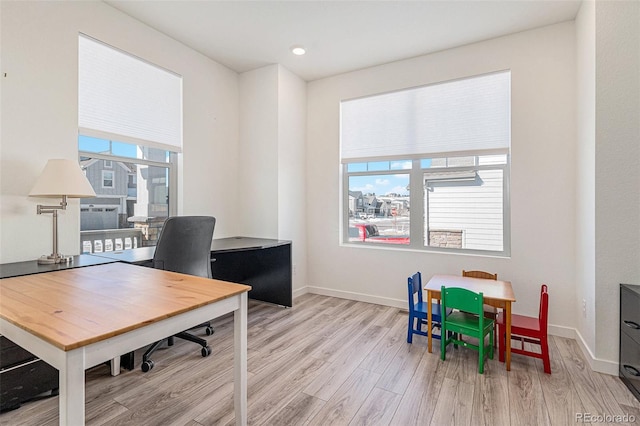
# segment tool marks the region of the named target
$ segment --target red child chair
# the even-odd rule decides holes
[[[539,314],[538,318],[529,317],[515,314],[512,314],[511,327],[511,339],[520,340],[521,344],[521,348],[512,348],[510,352],[542,359],[545,373],[551,374],[549,354],[547,330],[548,318],[548,296],[547,285],[542,284],[540,294],[540,301]],[[498,329],[499,361],[504,362],[506,346],[506,328],[504,320],[504,312],[499,312],[497,319]],[[532,352],[524,349],[524,342],[541,345],[541,353]]]

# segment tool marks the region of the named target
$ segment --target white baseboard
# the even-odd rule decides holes
[[[294,289],[292,292],[292,296],[294,300],[294,302],[296,298],[305,294],[310,293],[309,288],[310,287],[302,287],[304,288]]]
[[[571,339],[576,339],[576,329],[572,328],[550,324],[548,324],[548,334],[556,336]]]
[[[318,287],[308,286],[306,292],[316,294],[364,302],[399,308],[400,309],[407,309],[407,301],[388,298],[377,296],[373,296],[366,294],[336,290]]]
[[[578,331],[574,328],[549,324],[548,331],[550,335],[576,340],[591,369],[600,373],[618,376],[619,372],[619,366],[618,362],[599,359],[595,357]],[[311,286],[307,286],[294,291],[294,298],[304,294],[309,293],[328,296],[352,300],[376,304],[407,310],[407,301],[364,294],[360,293],[337,290]]]
[[[619,375],[619,363],[614,361],[605,360],[596,358],[588,346],[579,332],[575,329],[575,335],[574,339],[577,342],[589,364],[592,370],[605,374],[617,376]]]

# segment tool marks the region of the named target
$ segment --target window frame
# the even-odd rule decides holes
[[[411,169],[400,170],[348,171],[349,165],[356,163],[387,161],[399,161],[394,157],[361,159],[341,163],[342,187],[341,206],[342,226],[340,244],[349,246],[385,249],[392,250],[406,250],[437,253],[462,254],[468,254],[497,257],[511,257],[510,167],[511,161],[509,149],[492,150],[427,154],[412,158],[402,158],[403,161],[411,161]],[[425,183],[424,175],[427,170],[440,170],[448,172],[453,172],[485,170],[502,170],[502,188],[503,192],[502,203],[502,215],[503,251],[460,248],[433,247],[425,245],[427,216],[425,209],[425,197],[424,193]],[[353,176],[396,175],[405,173],[409,174],[409,186],[410,214],[409,218],[410,240],[409,244],[381,244],[373,242],[359,241],[349,241],[349,178]],[[436,168],[431,169],[422,167],[422,160],[428,158],[446,158],[476,156],[494,155],[497,154],[506,155],[506,161],[502,164],[477,165],[475,160],[474,165]]]
[[[105,189],[114,189],[115,187],[115,174],[114,170],[102,170],[101,173],[101,178],[102,188]],[[108,180],[112,181],[110,186],[104,184]],[[111,179],[106,178],[107,174],[111,174]]]

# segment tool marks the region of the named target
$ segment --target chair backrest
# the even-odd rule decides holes
[[[544,332],[548,331],[547,330],[548,318],[548,290],[546,284],[541,284],[540,299],[539,316],[540,330]]]
[[[153,268],[211,278],[211,268],[210,253],[216,218],[208,216],[176,216],[167,218],[159,235],[153,260]]]
[[[408,291],[409,311],[413,313],[414,307],[415,301],[414,301],[416,292],[418,295],[418,304],[423,302],[422,290],[421,277],[421,272],[417,272],[408,278]]]
[[[463,288],[441,286],[441,293],[442,309],[452,308],[469,313],[478,315],[481,321],[483,318],[483,293],[481,292],[477,293]]]
[[[476,270],[470,271],[463,270],[462,272],[462,276],[466,277],[479,278],[484,279],[497,280],[497,273],[495,274],[490,273],[483,271]]]

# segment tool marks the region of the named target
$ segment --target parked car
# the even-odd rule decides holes
[[[387,243],[392,244],[409,244],[410,240],[408,236],[392,236],[380,235],[377,225],[373,224],[355,224],[349,227],[349,242],[355,242],[357,241],[364,242]]]

